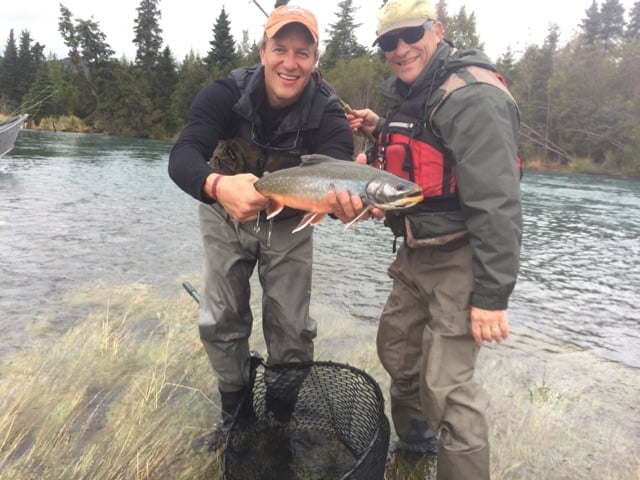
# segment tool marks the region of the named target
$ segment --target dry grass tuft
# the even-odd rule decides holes
[[[84,307],[88,313],[84,321],[62,335],[48,335],[23,354],[1,360],[0,371],[0,480],[55,479],[220,479],[221,459],[215,456],[191,452],[191,440],[209,427],[219,412],[212,375],[196,330],[197,306],[186,294],[178,299],[158,299],[146,285],[126,285],[114,287],[92,286],[67,299],[68,307]],[[516,346],[511,349],[485,349],[478,374],[494,398],[490,413],[493,479],[638,479],[640,461],[635,446],[638,439],[637,409],[633,391],[637,392],[639,375],[577,352],[563,352],[540,361]],[[388,382],[375,354],[375,328],[326,308],[313,310],[319,329],[316,358],[351,364],[376,377],[386,395]],[[397,460],[390,464],[385,478],[399,480],[435,478],[433,459],[414,466]],[[635,410],[635,420],[617,421],[621,408]],[[615,382],[618,389],[609,397],[606,382]],[[259,340],[253,347],[261,353],[266,350]],[[254,338],[260,339],[260,327],[256,325]]]

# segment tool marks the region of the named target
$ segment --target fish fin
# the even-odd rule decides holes
[[[326,215],[325,213],[318,213],[314,214],[312,219],[310,223],[313,227],[314,226],[318,224],[323,220]]]
[[[314,226],[318,223],[324,218],[325,214],[321,214],[314,212],[310,212],[305,214],[299,223],[294,229],[291,233],[296,233],[300,231],[310,225]]]
[[[318,154],[309,154],[307,155],[301,155],[301,161],[300,166],[304,167],[305,166],[317,165],[321,163],[334,162],[343,162],[349,160],[343,160],[334,158],[326,155]]]
[[[343,231],[345,231],[348,229],[359,220],[362,216],[373,208],[373,205],[369,205],[359,213],[355,218],[345,225]]]
[[[281,213],[284,208],[285,205],[276,202],[271,199],[270,198],[266,211],[267,216],[266,217],[267,220],[270,220],[276,216],[280,213]]]

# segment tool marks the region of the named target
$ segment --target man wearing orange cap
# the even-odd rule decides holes
[[[199,214],[204,256],[204,293],[200,296],[199,325],[200,336],[218,381],[222,414],[211,435],[203,436],[209,450],[219,447],[225,431],[248,389],[250,356],[249,343],[253,320],[250,304],[250,278],[257,264],[262,291],[262,326],[270,364],[313,360],[316,324],[309,314],[312,272],[312,228],[306,228],[292,235],[304,212],[287,209],[275,218],[272,226],[264,222],[267,199],[257,192],[253,185],[264,173],[298,165],[302,155],[314,153],[352,161],[353,136],[332,87],[321,78],[316,68],[318,57],[318,26],[315,14],[304,8],[286,4],[274,10],[267,20],[259,49],[261,64],[233,71],[228,78],[218,79],[199,92],[190,108],[187,123],[172,149],[169,161],[169,174],[177,185],[199,201]],[[356,216],[348,200],[333,213],[340,219]],[[257,229],[256,221],[265,223]]]
[[[507,306],[517,278],[522,227],[517,140],[519,124],[519,109],[486,55],[476,50],[459,51],[443,38],[443,27],[430,0],[388,0],[378,13],[377,45],[385,52],[386,60],[394,74],[384,86],[394,108],[383,118],[368,109],[354,111],[348,118],[353,131],[371,132],[378,140],[369,160],[398,175],[410,178],[421,185],[426,199],[411,209],[387,213],[385,221],[397,237],[405,239],[388,271],[394,283],[380,318],[377,340],[378,355],[391,378],[391,410],[400,450],[418,451],[430,434],[427,423],[437,434],[437,480],[482,480],[490,477],[488,431],[485,414],[489,396],[473,378],[477,355],[484,342],[502,342],[509,334]]]

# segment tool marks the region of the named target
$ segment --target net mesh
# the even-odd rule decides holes
[[[347,365],[329,362],[292,363],[270,366],[259,360],[252,365],[252,388],[235,417],[227,437],[223,458],[223,479],[228,480],[284,480],[303,479],[308,480],[349,479],[374,480],[383,478],[389,444],[390,426],[384,412],[384,400],[378,384],[365,372]]]

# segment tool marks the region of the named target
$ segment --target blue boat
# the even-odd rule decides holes
[[[27,118],[28,114],[21,115],[23,116],[10,119],[0,123],[0,157],[1,157],[10,152],[13,148],[19,132]]]

